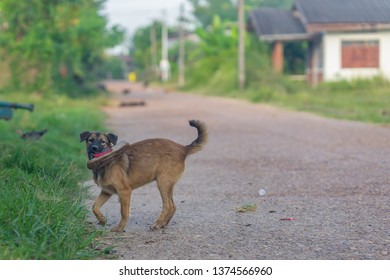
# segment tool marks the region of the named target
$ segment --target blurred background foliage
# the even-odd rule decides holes
[[[254,102],[263,102],[296,110],[309,111],[331,117],[382,123],[389,123],[390,115],[387,109],[390,103],[389,94],[390,82],[380,77],[350,81],[326,82],[314,87],[309,86],[304,80],[307,42],[285,42],[284,47],[284,65],[283,74],[273,72],[271,60],[272,54],[272,45],[260,41],[253,32],[247,32],[245,38],[246,84],[245,91],[238,90],[237,71],[238,58],[237,47],[237,0],[186,0],[192,7],[191,14],[186,14],[184,19],[187,35],[195,34],[195,40],[187,37],[185,50],[186,72],[186,84],[180,89],[208,95],[215,95],[245,99]],[[159,76],[154,74],[152,69],[158,68],[158,63],[161,58],[160,51],[157,52],[157,59],[151,60],[151,28],[155,28],[156,38],[161,38],[161,22],[152,22],[136,32],[130,40],[129,54],[132,58],[138,75],[144,79],[159,82]],[[261,7],[269,7],[291,9],[295,0],[245,0],[246,21],[251,10]],[[177,88],[178,82],[178,40],[169,50],[169,60],[171,64],[171,80],[164,86]],[[177,38],[178,26],[169,27],[170,38]],[[156,50],[161,49],[160,39],[156,41]]]
[[[191,33],[188,28],[193,29],[196,39],[186,41],[186,89],[192,89],[204,88],[209,84],[225,90],[232,91],[237,89],[236,79],[238,34],[237,19],[237,1],[227,0],[186,0],[192,7],[191,15],[187,15],[184,19],[187,30],[187,35]],[[129,53],[140,76],[149,80],[158,80],[158,75],[152,75],[152,69],[157,67],[162,55],[157,51],[157,59],[152,60],[151,51],[151,29],[155,28],[156,38],[161,38],[162,23],[158,21],[137,30],[130,40],[130,46]],[[270,77],[262,77],[261,73],[267,73],[267,76],[272,75],[270,57],[271,50],[268,44],[259,42],[255,34],[248,32],[246,38],[246,56],[247,66],[246,66],[248,86],[258,81]],[[304,74],[305,43],[290,43],[285,45],[285,73],[292,74]],[[246,19],[250,10],[261,7],[276,7],[290,9],[294,0],[245,0]],[[171,71],[173,82],[177,82],[178,47],[171,47],[169,51],[169,59],[171,63]],[[173,38],[178,36],[178,27],[169,27],[169,33]],[[157,39],[157,49],[161,50],[161,42]]]
[[[0,0],[0,69],[3,73],[0,79],[0,87],[15,90],[46,92],[61,92],[74,96],[96,90],[96,84],[98,80],[109,78],[126,80],[128,71],[136,71],[139,78],[151,81],[159,81],[158,66],[161,59],[161,44],[162,22],[158,20],[151,20],[150,24],[137,29],[130,39],[125,39],[125,30],[118,26],[108,27],[108,22],[102,11],[106,0],[38,0],[24,1]],[[234,75],[236,67],[237,39],[237,0],[186,0],[191,6],[191,14],[187,13],[184,19],[187,35],[196,35],[197,40],[186,40],[187,87],[202,87],[209,82],[214,85],[224,76],[233,78],[228,84],[232,86],[231,91],[236,87]],[[253,34],[248,33],[246,37],[247,53],[247,67],[248,77],[256,77],[253,73],[261,71],[270,72],[271,67],[269,59],[270,50],[268,45],[259,43]],[[304,69],[304,44],[286,44],[285,49],[285,69],[287,73],[302,73]],[[245,0],[245,13],[255,8],[262,7],[279,7],[290,8],[294,0]],[[172,82],[177,82],[178,45],[170,44],[169,55],[171,66]],[[107,54],[106,50],[121,44],[129,50],[119,55]],[[178,37],[178,25],[168,27],[170,37]],[[154,32],[155,43],[153,47],[151,36]],[[255,81],[248,79],[248,85]]]
[[[99,13],[104,3],[102,0],[36,0],[26,1],[0,0],[0,56],[2,60],[2,71],[9,71],[9,77],[7,85],[15,89],[41,91],[56,90],[60,92],[65,92],[71,95],[81,88],[87,92],[98,75],[98,66],[104,61],[104,49],[118,45],[123,39],[124,31],[118,26],[107,28],[107,19]]]

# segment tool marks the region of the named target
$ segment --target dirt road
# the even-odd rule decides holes
[[[112,106],[104,108],[109,117],[106,125],[122,139],[132,142],[147,138],[158,137],[167,138],[183,144],[188,144],[196,138],[196,130],[188,125],[188,119],[200,119],[207,123],[209,130],[209,142],[204,150],[187,158],[185,172],[175,188],[176,213],[168,227],[157,231],[149,230],[161,210],[161,199],[154,183],[133,192],[130,219],[124,234],[110,234],[104,242],[115,245],[116,255],[121,259],[390,259],[390,128],[373,125],[328,119],[305,113],[290,112],[264,105],[254,105],[242,101],[144,90],[138,85],[132,87],[129,95],[115,94]],[[102,209],[109,219],[108,229],[120,221],[118,199],[112,198]],[[119,99],[129,101],[145,100],[146,106],[115,107]],[[120,92],[125,84],[109,83],[109,89]],[[93,187],[93,196],[97,196],[98,190]]]

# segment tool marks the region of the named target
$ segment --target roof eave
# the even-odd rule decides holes
[[[260,40],[269,42],[280,41],[299,41],[308,40],[312,38],[313,34],[307,33],[302,33],[298,34],[278,34],[260,35],[259,38]]]
[[[309,32],[353,32],[353,31],[357,32],[361,31],[362,32],[369,31],[373,32],[378,31],[385,31],[390,29],[390,23],[311,23],[305,26]]]

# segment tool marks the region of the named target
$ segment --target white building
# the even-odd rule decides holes
[[[342,79],[365,78],[380,75],[390,80],[390,0],[296,0],[291,10],[268,8],[257,9],[250,13],[250,22],[259,39],[273,43],[273,63],[275,71],[280,72],[283,68],[283,42],[307,40],[308,48],[306,67],[306,76],[309,83],[315,84],[321,81],[329,81]]]

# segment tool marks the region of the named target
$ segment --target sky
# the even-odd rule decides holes
[[[109,27],[116,24],[125,28],[128,37],[132,36],[135,30],[141,27],[149,25],[154,20],[163,18],[163,10],[166,10],[168,25],[174,25],[179,17],[180,5],[184,4],[185,13],[189,13],[190,7],[187,0],[106,0],[104,9],[102,14],[106,15],[109,21]],[[122,51],[123,47],[118,47],[110,52],[119,53]]]

